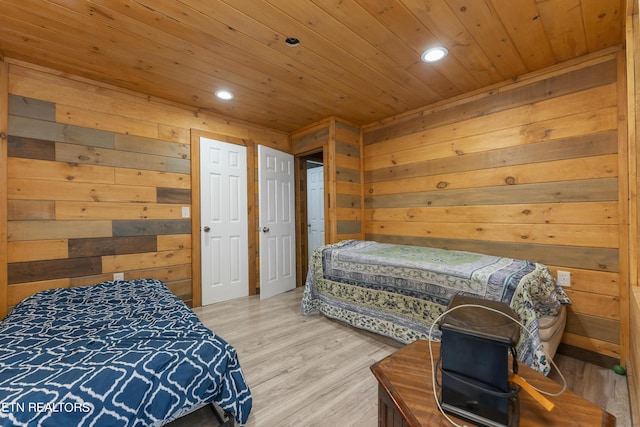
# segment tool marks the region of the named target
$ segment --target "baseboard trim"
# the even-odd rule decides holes
[[[615,365],[620,363],[619,359],[581,348],[565,343],[561,343],[557,349],[557,353],[572,357],[576,359],[596,365],[605,368],[610,369]]]

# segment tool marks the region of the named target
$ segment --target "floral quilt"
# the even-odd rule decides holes
[[[538,318],[543,315],[557,315],[562,305],[571,303],[546,266],[528,261],[467,252],[415,246],[386,244],[370,241],[348,240],[320,248],[314,252],[306,281],[301,307],[304,316],[318,310],[328,317],[343,321],[353,326],[388,336],[404,343],[409,343],[418,339],[440,340],[440,330],[433,327],[433,335],[429,335],[433,323],[446,309],[451,298],[457,293],[510,304],[529,333],[522,329],[517,348],[519,360],[544,374],[549,373],[550,365],[540,345]]]

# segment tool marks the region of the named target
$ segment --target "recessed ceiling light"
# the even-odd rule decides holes
[[[434,47],[436,48],[431,48],[425,51],[422,55],[422,61],[427,62],[435,62],[440,60],[447,56],[448,52],[447,48],[441,47]]]
[[[299,39],[298,39],[294,37],[289,37],[285,39],[285,43],[287,46],[294,47],[299,46],[300,42]]]
[[[231,92],[227,90],[222,89],[216,91],[215,94],[216,97],[222,100],[230,100],[234,98],[234,96]]]

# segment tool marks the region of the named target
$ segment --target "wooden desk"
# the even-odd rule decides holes
[[[391,427],[448,426],[451,425],[438,410],[433,394],[428,341],[419,340],[399,350],[390,356],[371,366],[372,371],[379,383],[379,404],[378,427]],[[614,427],[616,423],[614,416],[567,389],[560,397],[548,397],[556,405],[552,411],[548,411],[535,401],[524,391],[519,392],[520,410],[520,426],[569,426],[584,427],[591,426]],[[532,385],[542,390],[553,392],[557,392],[561,389],[560,385],[529,368],[520,364],[518,373]],[[434,359],[438,357],[440,349],[439,343],[432,343]],[[451,416],[458,424],[465,425],[464,421]]]

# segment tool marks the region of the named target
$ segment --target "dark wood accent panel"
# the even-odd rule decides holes
[[[362,221],[337,221],[337,233],[340,235],[344,235],[357,234],[362,233]]]
[[[336,150],[336,154],[347,156],[347,157],[360,158],[360,146],[355,144],[350,143],[341,141],[337,141]]]
[[[427,129],[507,110],[525,104],[529,104],[607,84],[617,82],[617,67],[616,60],[611,60],[583,68],[528,85],[509,90],[504,90],[486,97],[425,114],[419,114],[415,117],[393,123],[381,128],[364,132],[364,144],[368,145],[426,130]]]
[[[85,239],[69,239],[68,244],[69,258],[75,258],[79,257],[111,255],[139,253],[152,252],[157,252],[157,240],[156,236],[136,236],[132,237],[93,238]]]
[[[518,243],[508,243],[455,239],[436,239],[424,237],[416,237],[375,234],[367,234],[365,239],[388,243],[423,246],[483,253],[499,256],[535,260],[544,264],[564,266],[574,268],[612,272],[618,272],[619,264],[618,249],[564,246],[558,246]]]
[[[303,133],[291,139],[292,147],[295,147],[295,151],[302,153],[311,147],[315,147],[319,144],[323,144],[324,142],[328,141],[329,137],[329,125],[316,130],[309,133]]]
[[[605,355],[568,344],[562,343],[558,346],[557,353],[569,356],[576,359],[588,362],[607,369],[611,369],[613,365],[620,363],[620,359]]]
[[[9,134],[12,135],[30,138],[56,141],[95,147],[109,148],[113,148],[114,144],[114,133],[80,126],[70,125],[25,117],[13,116],[9,116]]]
[[[113,236],[119,237],[132,236],[166,235],[171,234],[189,234],[191,231],[191,220],[131,220],[129,221],[123,220],[112,221],[113,227]]]
[[[619,321],[605,318],[576,313],[570,310],[567,314],[567,324],[565,328],[565,332],[597,339],[615,344],[619,344],[620,334]]]
[[[88,257],[84,258],[75,258],[37,261],[18,263],[8,263],[8,283],[13,284],[46,280],[93,275],[101,273],[102,269],[102,257]]]
[[[55,122],[55,104],[51,102],[36,99],[13,95],[9,95],[9,115],[26,117]]]
[[[9,135],[8,140],[8,157],[16,157],[43,160],[55,160],[55,143],[51,141],[20,137]]]
[[[160,187],[157,190],[157,203],[178,204],[184,204],[188,205],[191,204],[191,189],[170,188]]]
[[[164,156],[151,155],[139,153],[134,153],[105,148],[66,143],[56,143],[56,160],[62,162],[71,162],[76,163],[129,168],[162,171],[167,171],[167,162]]]
[[[360,183],[361,181],[360,175],[360,171],[346,168],[336,168],[336,177],[337,181],[346,182],[356,183]]]
[[[8,202],[8,221],[23,221],[34,220],[39,221],[43,220],[46,221],[55,219],[55,201],[11,200],[10,200]]]
[[[362,206],[361,200],[359,195],[338,194],[336,197],[336,207],[341,208],[361,208]]]

